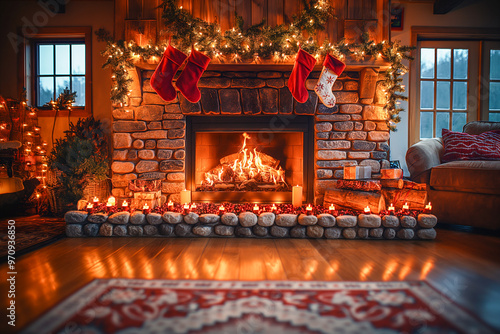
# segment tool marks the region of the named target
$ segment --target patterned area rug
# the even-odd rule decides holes
[[[315,282],[267,281],[253,282],[231,281],[187,281],[111,279],[107,280],[95,280],[64,301],[26,328],[22,333],[64,333],[69,330],[75,333],[198,333],[270,333],[274,334],[287,333],[466,333],[493,333],[493,331],[424,282]]]
[[[16,257],[49,243],[62,238],[65,236],[65,228],[66,224],[62,218],[57,218],[41,217],[37,215],[34,216],[13,218],[15,222],[15,237]],[[8,246],[8,223],[9,219],[0,219],[0,261],[5,261],[7,257]]]

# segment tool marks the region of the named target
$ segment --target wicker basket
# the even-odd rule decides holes
[[[105,180],[97,181],[93,180],[89,181],[88,185],[84,188],[83,193],[83,199],[90,200],[96,197],[102,202],[107,200],[111,193],[111,185],[109,179],[103,179]]]

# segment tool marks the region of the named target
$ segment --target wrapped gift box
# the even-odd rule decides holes
[[[344,179],[349,180],[367,179],[371,178],[371,166],[347,166],[345,167],[344,168]]]

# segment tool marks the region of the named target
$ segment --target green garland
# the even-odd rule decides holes
[[[384,107],[389,116],[388,123],[391,130],[396,131],[395,124],[400,121],[399,113],[405,109],[398,107],[398,100],[407,100],[402,94],[405,90],[401,84],[403,75],[409,70],[402,62],[404,59],[411,60],[410,52],[414,47],[402,46],[397,42],[384,42],[376,43],[370,40],[367,33],[362,33],[360,44],[347,44],[343,38],[338,43],[329,43],[326,39],[321,46],[313,36],[317,30],[323,30],[329,18],[333,17],[333,8],[324,0],[304,0],[304,10],[293,18],[291,25],[266,26],[264,21],[245,29],[242,17],[236,14],[236,26],[222,33],[218,22],[210,23],[193,16],[186,10],[178,6],[178,0],[163,0],[159,7],[163,10],[162,18],[165,24],[167,36],[171,37],[171,44],[186,53],[193,47],[197,50],[203,52],[217,62],[248,62],[259,63],[264,59],[270,59],[275,62],[292,62],[299,47],[319,58],[329,53],[341,59],[350,58],[358,62],[367,59],[381,57],[392,65],[386,70],[384,83],[387,103]],[[102,53],[107,59],[102,67],[111,67],[114,84],[111,94],[111,102],[126,104],[131,80],[128,75],[128,68],[134,68],[134,62],[140,59],[154,61],[160,59],[169,42],[154,45],[150,44],[144,47],[138,45],[133,41],[115,41],[108,32],[101,29],[96,33],[100,40],[107,42],[107,47]]]

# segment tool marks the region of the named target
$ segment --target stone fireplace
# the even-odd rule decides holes
[[[313,90],[322,68],[318,65],[305,82],[310,98],[303,104],[295,102],[286,85],[293,65],[236,65],[212,64],[199,81],[201,100],[197,103],[190,103],[180,93],[175,101],[165,102],[155,93],[149,82],[155,66],[145,64],[129,72],[133,80],[128,106],[116,106],[113,112],[113,135],[112,192],[118,201],[133,198],[133,192],[128,189],[129,180],[154,175],[161,180],[161,192],[167,200],[180,201],[179,193],[185,188],[192,191],[193,201],[209,201],[291,202],[291,191],[215,191],[205,192],[197,190],[205,172],[216,166],[218,161],[225,156],[237,152],[242,143],[242,132],[249,132],[253,138],[250,144],[279,161],[288,185],[302,185],[304,189],[304,203],[322,204],[325,190],[334,186],[336,179],[343,178],[343,166],[369,165],[375,174],[388,165],[389,131],[385,121],[386,115],[383,110],[384,94],[382,85],[384,64],[371,64],[348,66],[332,87],[338,103],[331,109],[321,104]]]

